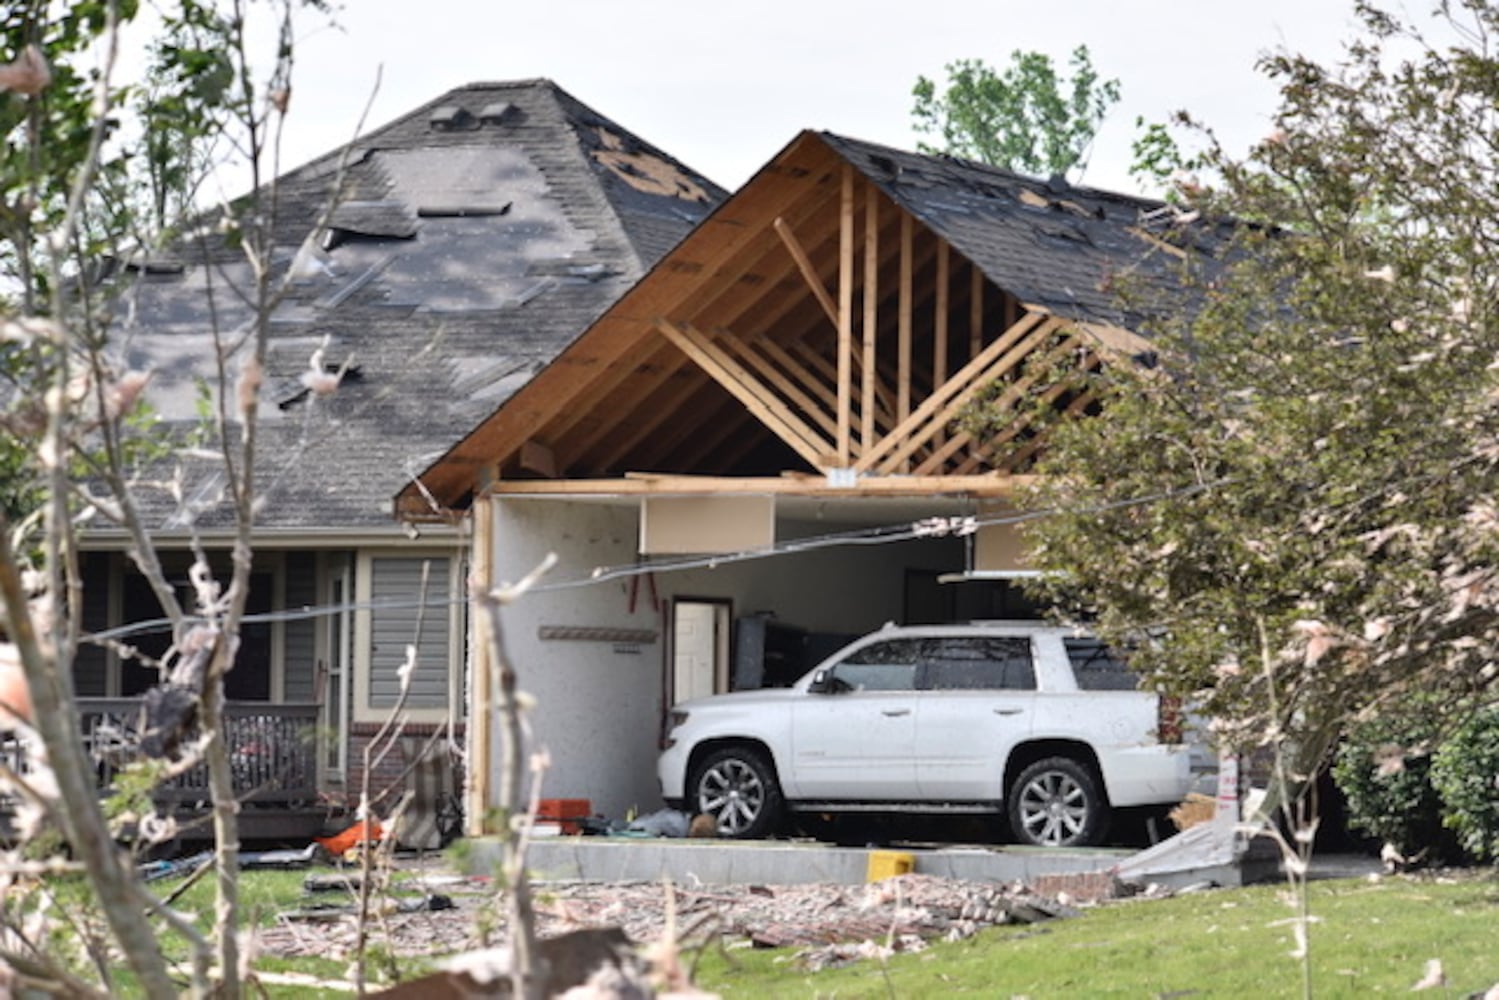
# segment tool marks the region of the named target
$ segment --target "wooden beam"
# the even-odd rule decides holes
[[[878,314],[878,241],[879,195],[873,184],[866,182],[864,186],[865,208],[863,312],[862,323],[863,356],[861,362],[861,451],[866,451],[875,444],[875,426],[874,415],[876,407],[874,384],[877,364],[876,341]]]
[[[789,348],[812,368],[822,372],[835,387],[837,380],[837,371],[835,366],[811,346],[803,342],[799,341],[791,344]],[[876,418],[882,428],[887,429],[894,426],[891,418],[894,409],[889,406],[888,391],[880,381],[876,382],[876,395],[877,403]],[[860,352],[856,349],[854,353],[853,361],[856,365],[860,363]]]
[[[826,383],[787,350],[767,335],[759,334],[750,339],[751,343],[790,376],[805,391],[817,396],[822,408],[830,415],[836,412],[836,391]],[[832,432],[836,433],[836,421]]]
[[[836,461],[840,467],[848,467],[850,458],[852,339],[853,254],[854,224],[853,167],[845,161],[842,171],[839,240],[839,277],[837,379],[838,406],[837,411],[838,430],[836,442]]]
[[[1006,425],[1004,429],[986,437],[973,448],[969,457],[954,470],[954,474],[962,475],[977,472],[986,457],[995,453],[1000,447],[1016,437],[1035,420],[1037,408],[1032,407]],[[1050,405],[1065,392],[1079,387],[1069,377],[1047,388],[1038,398],[1038,404]],[[1097,355],[1090,352],[1079,366],[1078,371],[1084,373],[1098,366],[1101,362]]]
[[[521,444],[518,456],[518,463],[522,469],[551,478],[558,477],[559,469],[554,451],[551,447],[534,439],[528,439]]]
[[[832,444],[822,438],[793,413],[768,389],[706,336],[692,327],[680,327],[663,319],[657,322],[657,329],[679,347],[774,433],[783,440],[815,468],[822,468],[826,465]]]
[[[902,422],[909,416],[911,401],[912,300],[913,259],[913,220],[910,214],[902,210],[900,233],[898,306],[897,387],[896,422]]]
[[[1025,446],[1007,457],[1004,463],[1005,468],[1016,467],[1031,456],[1044,445],[1045,441],[1043,437],[1038,437],[1028,442]],[[1096,394],[1090,390],[1082,393],[1063,412],[1064,416],[1073,417],[1079,414],[1096,400]]]
[[[492,680],[496,673],[491,657],[490,616],[483,614],[469,614],[470,652],[467,716],[467,758],[473,765],[464,789],[464,833],[475,837],[491,832],[484,829],[484,820],[490,813],[493,783],[492,736],[497,725]],[[496,585],[494,563],[493,501],[477,495],[471,509],[471,526],[473,542],[471,576],[480,592],[487,593]]]
[[[826,477],[720,477],[641,473],[613,479],[563,480],[513,480],[494,483],[489,496],[619,496],[664,494],[673,495],[707,495],[729,493],[846,498],[902,496],[965,496],[1006,497],[1037,481],[1035,476],[1007,476],[992,474],[962,477],[942,476],[860,477],[854,487],[829,486]]]
[[[718,335],[719,342],[754,370],[758,375],[776,388],[784,398],[788,400],[803,413],[815,420],[830,440],[836,434],[837,426],[833,416],[804,392],[802,388],[785,375],[766,357],[757,351],[748,343],[726,331],[715,331]]]
[[[942,387],[949,400],[939,411],[931,415],[923,427],[913,432],[900,442],[891,455],[880,467],[880,472],[889,472],[899,467],[903,460],[930,441],[935,441],[941,446],[946,427],[973,398],[1003,374],[1017,366],[1063,323],[1051,318],[992,363],[973,372],[974,365],[965,366],[966,380],[956,376]]]
[[[944,239],[938,244],[935,286],[933,364],[933,386],[939,386],[947,380],[950,292],[950,247]]]
[[[778,216],[774,221],[773,226],[798,268],[817,301],[835,327],[839,322],[838,308],[822,282],[805,250],[782,218]]]
[[[973,437],[968,432],[960,432],[954,439],[946,442],[916,468],[916,474],[931,474],[940,470],[950,456],[965,444],[972,441]],[[997,410],[1014,405],[1035,383],[1040,376],[1033,371],[1016,380],[1007,387],[1003,394],[990,405]],[[1040,359],[1043,364],[1072,349],[1080,342],[1078,336],[1073,332],[1059,344],[1046,352]],[[956,443],[958,438],[963,438],[962,443]]]
[[[904,419],[897,424],[876,446],[861,459],[860,470],[869,470],[893,451],[911,434],[917,431],[950,397],[964,388],[969,381],[1016,343],[1050,320],[1043,314],[1029,313],[1002,334],[950,380],[937,385],[931,394]]]
[[[970,342],[968,355],[970,359],[978,355],[982,348],[983,342],[984,314],[984,297],[985,279],[983,273],[976,264],[971,264],[971,277],[969,329]]]

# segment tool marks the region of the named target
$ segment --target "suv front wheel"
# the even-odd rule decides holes
[[[719,836],[740,839],[757,839],[771,833],[779,824],[783,808],[782,793],[773,768],[762,752],[749,747],[737,746],[719,749],[709,754],[696,769],[690,784],[690,803],[695,812],[713,815]]]
[[[1107,825],[1108,811],[1097,780],[1091,770],[1077,761],[1066,757],[1051,757],[1035,762],[1022,771],[1010,789],[1008,812],[1013,834],[1020,843],[1050,847],[1092,846],[1101,841]]]

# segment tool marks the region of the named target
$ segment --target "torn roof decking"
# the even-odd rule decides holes
[[[393,533],[388,497],[556,355],[725,194],[715,185],[545,80],[462,86],[280,178],[274,256],[280,274],[295,266],[298,277],[271,318],[265,393],[261,410],[262,527],[302,530],[323,527]],[[253,315],[226,292],[225,278],[249,279],[243,252],[210,234],[200,243],[174,247],[168,267],[153,267],[128,291],[133,311],[112,335],[122,366],[151,371],[150,401],[168,421],[195,420],[198,382],[215,374],[215,329],[245,328]],[[212,490],[216,466],[191,458],[185,493],[203,498],[205,507],[192,515],[202,529],[228,523],[229,511]],[[322,346],[324,369],[350,363],[359,369],[331,398],[312,397],[303,384],[313,352]],[[145,498],[153,525],[182,524],[182,504],[164,493]],[[346,165],[337,203],[322,233],[309,232],[333,197],[340,161]]]
[[[1218,252],[1228,233],[1214,226],[1174,224],[1162,203],[1039,181],[965,161],[909,153],[809,131],[793,141],[528,384],[423,474],[423,484],[442,505],[460,507],[481,476],[533,474],[513,466],[523,444],[540,445],[552,454],[548,475],[577,479],[644,473],[683,473],[738,477],[818,470],[869,455],[869,471],[964,474],[1020,468],[1034,448],[1023,426],[1001,443],[1009,453],[980,456],[973,444],[929,427],[901,461],[888,458],[902,443],[865,441],[908,426],[913,412],[935,395],[934,417],[950,412],[938,390],[970,363],[1019,381],[1019,371],[999,349],[1007,333],[1023,349],[1089,351],[1056,326],[1034,331],[1017,324],[1028,316],[1050,315],[1083,324],[1113,352],[1137,353],[1142,317],[1124,312],[1116,285],[1127,280],[1137,298],[1163,310],[1179,307],[1183,260]],[[855,362],[847,391],[838,376],[839,313],[848,306]],[[846,164],[855,171],[857,196],[851,208],[852,260],[845,260],[842,179]],[[865,317],[873,317],[875,365],[869,381],[861,364]],[[1081,405],[1060,387],[1034,386],[1061,406]],[[420,517],[422,501],[408,489],[399,508]],[[847,265],[852,281],[845,300],[839,276]],[[847,456],[822,452],[849,441]]]

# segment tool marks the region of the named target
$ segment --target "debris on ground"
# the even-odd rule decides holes
[[[792,947],[804,949],[799,960],[810,963],[849,960],[841,946],[870,943],[910,951],[933,939],[958,940],[995,925],[1036,923],[1073,916],[1080,910],[1022,886],[908,873],[870,884],[687,886],[650,882],[537,882],[533,887],[539,937],[550,938],[578,930],[617,927],[636,945],[662,941],[669,926],[684,929],[687,945],[714,939],[756,947]],[[381,922],[386,947],[395,955],[436,955],[472,951],[503,940],[504,906],[497,905],[491,881],[480,877],[458,881],[443,875],[443,892],[453,909],[386,910]],[[352,955],[357,935],[355,916],[345,907],[309,906],[259,933],[258,951],[267,956],[317,955],[340,959]],[[430,887],[419,878],[399,883],[402,889],[432,895]],[[490,928],[487,940],[479,928]]]

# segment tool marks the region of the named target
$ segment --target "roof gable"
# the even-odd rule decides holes
[[[524,388],[421,475],[428,498],[409,488],[397,503],[406,516],[421,516],[432,500],[457,507],[485,477],[505,484],[535,476],[580,479],[680,473],[736,477],[851,473],[855,477],[1008,475],[1024,469],[1039,445],[1019,404],[1037,396],[1056,408],[1083,411],[1093,402],[1077,376],[1111,353],[1149,350],[1136,332],[1148,319],[1124,309],[1110,284],[1127,271],[1155,301],[1169,307],[1182,261],[1204,249],[1215,252],[1225,233],[1180,222],[1163,204],[1038,181],[968,162],[911,154],[822,133],[800,134]],[[1008,430],[978,443],[955,423],[966,404],[984,394],[1017,414]],[[1032,359],[1047,360],[1056,377],[1042,377]]]

